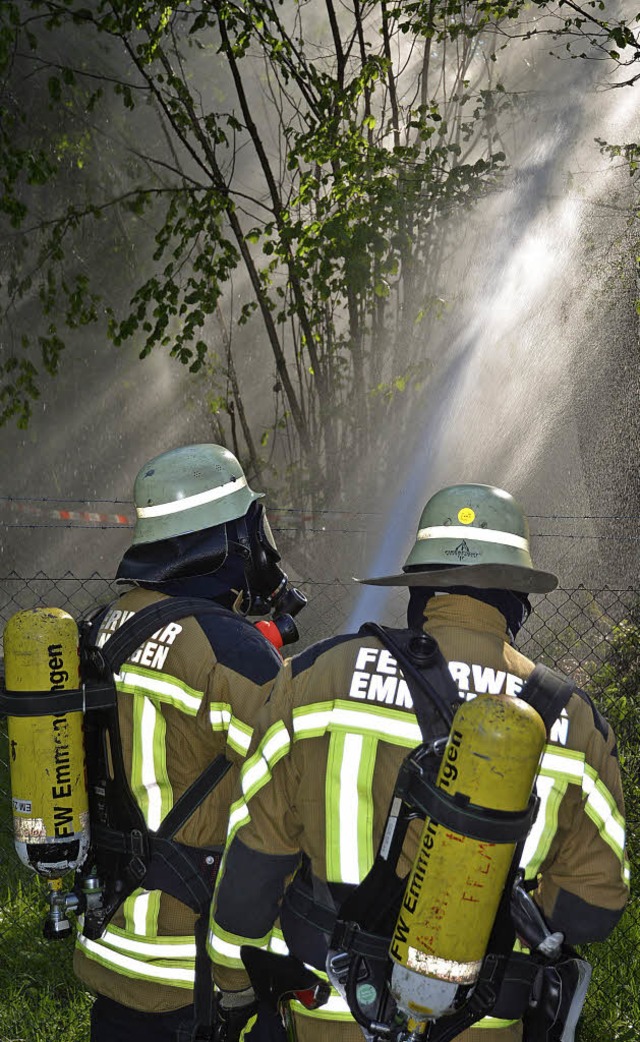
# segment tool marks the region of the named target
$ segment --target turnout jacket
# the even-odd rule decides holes
[[[119,720],[125,768],[132,792],[152,833],[185,790],[220,753],[233,765],[176,835],[177,842],[219,853],[224,846],[232,794],[252,738],[252,724],[283,662],[277,652],[250,622],[228,610],[215,613],[175,620],[156,632],[125,662],[116,678]],[[98,942],[79,934],[74,955],[74,971],[90,989],[137,1010],[162,1013],[191,1004],[194,976],[196,913],[174,897],[157,890],[138,889],[125,900]],[[107,612],[100,625],[97,643],[101,645],[137,610],[164,597],[156,592],[139,588],[126,592]]]
[[[217,985],[224,990],[244,989],[248,982],[239,957],[240,944],[268,946],[274,922],[281,911],[284,938],[292,953],[323,969],[327,937],[315,937],[279,902],[293,872],[298,871],[291,886],[306,888],[326,906],[336,905],[371,867],[382,833],[399,767],[408,752],[422,741],[409,690],[390,652],[372,635],[345,635],[318,643],[287,662],[257,723],[250,753],[242,773],[242,797],[234,808],[226,853],[213,904],[208,944]],[[568,943],[605,939],[617,921],[628,898],[629,872],[626,858],[623,797],[613,731],[586,695],[576,690],[552,729],[550,741],[545,747],[536,784],[540,805],[522,855],[527,879],[538,882],[534,895],[552,929],[564,931]],[[504,617],[496,608],[468,596],[451,594],[432,597],[425,607],[424,629],[437,640],[463,700],[493,692],[516,695],[535,665],[509,644]],[[401,873],[408,872],[416,851],[422,823],[414,822],[406,838]],[[312,1016],[350,1020],[336,995]],[[468,1038],[486,1039],[488,1032],[471,1030]],[[506,1025],[486,1017],[482,1027]]]

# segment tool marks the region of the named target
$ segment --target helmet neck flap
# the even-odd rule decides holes
[[[202,596],[215,600],[227,607],[232,607],[240,592],[246,597],[245,554],[235,552],[229,544],[228,525],[221,525],[205,530],[154,542],[132,545],[124,554],[116,575],[117,580],[155,589],[167,594]]]
[[[234,606],[241,594],[238,610],[243,614],[263,615],[275,609],[294,615],[306,604],[306,598],[289,584],[288,578],[279,566],[280,557],[263,505],[254,501],[250,505],[246,515],[208,529],[153,542],[134,544],[126,551],[118,568],[116,579],[159,590],[168,594],[185,593],[187,584],[190,593],[214,599],[228,607]]]

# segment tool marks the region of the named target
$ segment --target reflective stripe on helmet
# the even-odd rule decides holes
[[[248,486],[246,477],[242,476],[218,487],[171,502],[144,507],[136,507],[137,518],[161,517],[191,509],[224,498],[228,495]]]
[[[465,526],[432,526],[420,529],[417,534],[417,542],[435,538],[464,538],[501,544],[523,550],[529,551],[529,544],[528,539],[500,530],[476,528]]]

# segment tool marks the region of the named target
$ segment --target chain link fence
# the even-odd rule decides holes
[[[640,831],[640,601],[638,590],[590,589],[560,589],[535,600],[533,612],[517,639],[518,648],[529,657],[560,669],[588,691],[616,731],[626,799],[630,858],[632,866],[632,899],[624,917],[606,944],[591,946],[586,953],[595,969],[578,1035],[579,1042],[637,1042],[640,1037],[640,972],[636,953],[640,944],[640,903],[635,887]],[[0,629],[16,611],[41,606],[54,606],[66,609],[77,619],[116,595],[115,583],[97,574],[82,579],[69,572],[57,580],[40,573],[28,578],[12,573],[0,580]],[[22,916],[33,916],[32,899],[27,912],[23,896],[35,882],[13,856],[6,739],[0,747],[0,855],[2,859],[4,884],[0,897],[0,953],[5,954],[11,944],[15,964],[28,975],[34,962],[25,948],[22,960],[15,960],[16,929]],[[352,622],[355,595],[353,582],[321,581],[311,578],[297,582],[309,597],[309,606],[297,619],[301,640],[291,648],[292,654],[315,640],[344,631]],[[404,625],[407,591],[391,590],[379,621],[389,625]],[[0,1038],[3,1042],[10,1037],[3,1028],[0,997]],[[38,958],[45,959],[47,945],[40,942]],[[24,1036],[25,1042],[40,1042],[41,1036]],[[52,1035],[41,1042],[57,1042],[58,1036]],[[80,1033],[72,1037],[82,1042],[85,1036]],[[30,944],[28,932],[23,943]]]

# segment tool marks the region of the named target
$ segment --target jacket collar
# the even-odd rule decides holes
[[[489,634],[503,641],[509,641],[506,619],[498,609],[473,597],[451,593],[437,593],[428,600],[424,610],[424,628],[430,632],[432,626],[449,626],[467,629]]]

